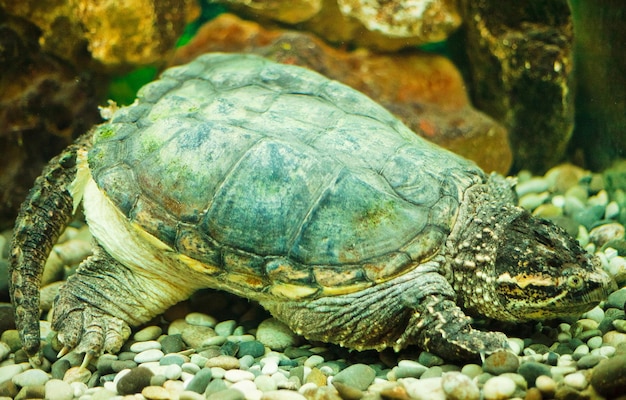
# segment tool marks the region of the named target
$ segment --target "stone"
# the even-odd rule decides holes
[[[496,400],[510,398],[515,393],[516,387],[515,382],[511,379],[507,377],[499,376],[498,377],[494,377],[486,381],[483,387],[483,396],[485,400]]]
[[[190,348],[194,348],[196,349],[201,348],[205,340],[212,337],[216,336],[215,331],[210,326],[202,325],[190,325],[183,330],[181,335],[183,340]]]
[[[146,386],[141,392],[142,396],[149,400],[168,400],[172,399],[172,395],[169,391],[164,388],[160,386]]]
[[[229,388],[206,396],[206,400],[246,400],[245,396],[240,390],[234,389]]]
[[[11,378],[13,383],[20,387],[33,386],[43,386],[50,378],[48,374],[45,371],[37,369],[31,369],[20,373],[16,375]]]
[[[235,369],[240,368],[240,364],[239,359],[233,356],[221,355],[220,356],[209,358],[205,365],[207,368],[216,367],[222,368],[225,370]]]
[[[469,377],[459,372],[449,372],[443,374],[441,383],[444,394],[445,393],[447,400],[480,400],[480,391],[476,383]]]
[[[514,354],[510,352],[506,351],[498,351],[488,356],[485,360],[483,364],[483,370],[494,375],[498,375],[509,372],[516,372],[519,366],[519,361],[518,357]]]
[[[72,400],[74,397],[74,392],[71,385],[59,379],[51,379],[45,383],[45,398],[49,400]]]
[[[152,326],[148,326],[138,331],[133,335],[133,339],[139,342],[145,341],[156,340],[160,337],[163,332],[161,327],[153,325]]]
[[[523,376],[527,383],[529,387],[534,387],[536,379],[540,376],[544,375],[550,377],[552,376],[551,369],[549,366],[536,362],[524,362],[518,367],[517,373]]]
[[[278,390],[274,391],[264,392],[261,400],[308,400],[303,395],[297,392],[286,390]]]
[[[444,364],[444,360],[440,357],[431,353],[426,351],[422,351],[418,357],[418,358],[417,362],[427,367],[439,366]]]
[[[198,393],[204,393],[212,377],[212,373],[210,368],[203,368],[196,373],[187,386],[186,389],[187,390]]]
[[[251,341],[239,342],[239,349],[237,354],[240,358],[246,355],[249,355],[255,358],[263,356],[265,353],[265,346],[260,341],[256,340]]]
[[[338,383],[344,384],[362,391],[366,390],[374,380],[376,373],[374,369],[367,365],[363,364],[354,364],[344,369],[335,375],[332,380],[333,384]]]
[[[593,228],[589,233],[591,243],[592,241],[597,247],[601,247],[606,243],[614,240],[623,239],[625,235],[625,230],[624,226],[618,223],[607,223]]]
[[[576,106],[577,117],[575,133],[576,147],[582,150],[585,165],[595,170],[607,169],[614,161],[624,158],[621,149],[626,148],[626,116],[623,112],[626,95],[626,79],[623,73],[626,63],[626,43],[620,39],[626,36],[626,30],[622,17],[626,11],[626,4],[622,2],[603,1],[597,2],[574,1],[569,3],[572,8],[573,25],[575,33],[574,50],[574,59],[577,85]],[[619,177],[613,176],[607,177],[606,181]]]
[[[590,380],[591,386],[601,395],[607,398],[614,398],[626,392],[626,356],[624,353],[602,361],[594,368]]]
[[[512,161],[512,153],[508,143],[506,130],[484,114],[475,110],[470,103],[461,74],[447,58],[438,55],[410,52],[390,55],[356,51],[349,52],[331,47],[315,36],[300,31],[267,30],[258,24],[242,20],[230,14],[222,14],[204,25],[191,42],[177,50],[172,64],[177,65],[189,61],[200,54],[217,51],[254,53],[265,56],[275,61],[304,66],[344,83],[366,94],[385,107],[398,117],[417,134],[474,161],[486,171],[508,172]]]
[[[566,375],[563,379],[563,383],[578,390],[582,390],[586,388],[589,383],[586,376],[581,372],[576,372]]]
[[[150,380],[154,374],[152,371],[147,368],[142,367],[138,367],[131,370],[119,379],[116,386],[116,389],[119,394],[123,395],[139,393],[146,387],[150,385]]]
[[[535,172],[544,172],[561,160],[564,156],[574,128],[574,99],[571,88],[573,80],[573,35],[570,9],[566,0],[548,3],[518,2],[505,7],[498,1],[479,1],[464,0],[459,2],[460,12],[465,23],[461,32],[464,54],[458,57],[467,57],[471,66],[470,90],[476,106],[501,123],[508,129],[511,146],[514,152],[513,170],[525,168]]]
[[[183,350],[183,342],[181,334],[175,334],[173,335],[167,335],[163,337],[159,340],[161,344],[164,354],[177,353]]]
[[[215,332],[217,335],[226,337],[232,334],[237,325],[237,322],[233,320],[225,320],[227,321],[222,321],[216,324],[214,328]]]
[[[550,377],[545,375],[540,375],[542,376],[538,376],[535,382],[535,385],[538,390],[548,398],[552,398],[556,390],[557,386],[556,382]]]
[[[619,309],[624,309],[624,307],[626,303],[626,287],[615,291],[610,294],[607,300],[607,304],[609,307],[613,307]]]
[[[130,345],[130,351],[138,353],[140,353],[147,350],[152,350],[154,349],[161,350],[162,346],[161,343],[155,340],[152,340],[148,341],[136,342]]]
[[[300,341],[300,337],[294,333],[283,323],[273,318],[269,318],[261,322],[258,327],[256,335],[258,340],[265,346],[266,346],[273,350],[281,351],[291,346],[297,346]]]
[[[158,361],[165,355],[160,349],[154,348],[150,348],[152,349],[145,350],[139,353],[135,356],[133,361],[139,364],[142,363]],[[160,343],[159,346],[160,348]]]
[[[224,377],[228,381],[234,383],[245,380],[253,381],[255,377],[254,373],[238,369],[232,369],[226,371]]]
[[[430,400],[446,400],[446,395],[443,390],[441,377],[435,377],[426,379],[406,378],[400,379],[398,382],[402,385],[411,399]]]

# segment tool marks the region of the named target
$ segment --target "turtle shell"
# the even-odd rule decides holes
[[[207,54],[184,66],[167,69],[158,80],[142,88],[134,105],[119,109],[109,122],[97,127],[88,159],[92,175],[98,186],[135,227],[155,237],[205,273],[247,289],[293,298],[349,293],[392,278],[430,259],[444,247],[466,188],[486,179],[477,166],[420,138],[378,104],[357,91],[301,67],[278,64],[253,55]]]

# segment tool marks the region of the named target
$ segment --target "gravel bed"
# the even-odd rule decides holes
[[[518,176],[518,192],[521,204],[535,214],[555,221],[571,233],[588,251],[598,255],[605,269],[615,277],[620,288],[602,304],[577,319],[520,325],[508,330],[510,350],[489,355],[481,364],[452,364],[430,353],[411,348],[403,352],[351,352],[328,344],[307,342],[273,319],[257,305],[221,292],[202,291],[137,330],[119,354],[103,356],[92,362],[87,370],[78,368],[83,358],[73,352],[57,360],[58,345],[47,321],[41,321],[46,361],[43,370],[31,369],[22,350],[15,330],[5,330],[0,338],[0,398],[43,398],[55,400],[85,399],[245,399],[249,400],[354,399],[539,399],[616,398],[626,392],[626,317],[624,311],[626,300],[626,243],[623,224],[626,220],[626,195],[623,190],[607,186],[626,174],[593,174],[569,165],[561,165],[539,178],[522,171]],[[67,229],[48,262],[42,292],[42,307],[46,315],[61,282],[90,251],[89,234],[84,226],[77,225]],[[0,236],[0,252],[6,260],[9,231]]]

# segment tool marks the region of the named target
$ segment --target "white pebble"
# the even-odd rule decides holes
[[[555,381],[550,377],[546,375],[541,375],[536,378],[535,385],[542,393],[547,394],[553,394],[555,391],[557,386]]]
[[[595,355],[600,355],[609,358],[615,355],[616,351],[615,347],[609,345],[605,345],[593,350],[592,351],[591,353]]]
[[[254,382],[257,388],[263,392],[277,390],[277,385],[273,378],[271,376],[265,375],[260,375],[255,378]]]
[[[239,390],[243,393],[246,400],[260,400],[264,393],[258,389],[253,381],[249,380],[242,380],[234,383],[231,388]]]
[[[516,385],[514,381],[508,377],[496,376],[486,381],[483,387],[483,395],[485,400],[494,400],[505,399],[511,397],[514,393],[516,389]]]
[[[575,350],[574,349],[574,354],[580,355],[584,355],[589,354],[590,350],[589,346],[585,344],[580,344],[582,345],[577,346]]]
[[[149,362],[153,362],[158,361],[163,358],[164,354],[160,349],[150,349],[139,353],[134,357],[134,361],[139,364]]]
[[[169,364],[171,365],[167,365],[164,371],[164,376],[168,379],[172,380],[176,380],[179,379],[182,373],[182,367],[176,364]]]
[[[182,371],[185,372],[193,374],[197,373],[201,368],[198,364],[190,362],[185,362],[187,363],[183,363],[182,367]]]
[[[626,272],[626,259],[620,256],[616,256],[610,260],[609,265],[608,272],[613,276],[617,276],[618,274]]]
[[[132,370],[130,369],[123,369],[123,370],[117,373],[112,382],[114,385],[114,387],[117,387],[117,384],[121,378],[127,374]]]
[[[237,369],[233,369],[231,370],[227,370],[225,373],[224,378],[229,381],[235,383],[233,382],[238,382],[244,380],[254,381],[255,375],[251,372]]]
[[[306,400],[308,399],[298,392],[287,390],[275,390],[277,391],[265,392],[263,395],[263,400]]]
[[[588,386],[588,382],[584,374],[580,372],[576,372],[565,376],[563,380],[564,384],[565,384],[579,390],[583,390]]]
[[[431,378],[420,379],[412,378],[400,378],[398,381],[405,389],[410,398],[425,400],[446,400],[446,396],[443,390],[441,377],[435,377]]]
[[[21,363],[19,364],[13,364],[0,367],[0,383],[10,380],[16,375],[24,371],[30,367],[28,363]]]
[[[213,379],[223,379],[225,375],[226,370],[220,367],[211,367],[211,374]]]
[[[85,382],[71,382],[70,385],[72,389],[73,393],[73,397],[78,398],[79,398],[84,395],[88,388]]]
[[[588,339],[587,344],[590,349],[597,349],[601,347],[603,342],[602,337],[598,336],[591,337],[593,338]]]
[[[565,197],[562,195],[555,195],[551,200],[552,204],[557,207],[562,208],[565,206]]]
[[[51,379],[45,383],[45,398],[48,400],[72,400],[74,396],[73,395],[73,391],[71,385],[59,379]]]
[[[459,372],[444,373],[442,377],[442,387],[444,392],[448,398],[453,399],[476,400],[480,399],[480,392],[476,383],[469,377]]]
[[[279,367],[277,362],[273,360],[267,360],[269,361],[265,362],[263,366],[262,365],[261,373],[267,375],[272,375],[278,371]]]
[[[601,307],[597,306],[592,309],[584,314],[583,313],[583,318],[587,318],[595,321],[599,323],[600,322],[604,319],[604,311]]]
[[[588,201],[588,205],[590,206],[595,205],[603,206],[607,206],[607,205],[609,201],[609,197],[607,191],[603,189],[599,191],[596,195],[589,197]]]
[[[103,387],[106,390],[113,393],[117,393],[117,386],[114,382],[110,381],[106,382],[104,382]]]
[[[129,350],[136,353],[140,353],[144,351],[154,349],[161,350],[161,343],[157,341],[153,340],[150,341],[136,342],[131,345]]]

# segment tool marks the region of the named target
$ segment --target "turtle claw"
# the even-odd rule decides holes
[[[64,347],[59,354],[64,355],[73,350],[79,353],[85,353],[84,367],[94,358],[98,358],[102,353],[117,353],[131,333],[130,328],[126,322],[91,305],[82,303],[75,297],[64,292],[57,301],[52,322],[52,328],[58,332],[58,339]]]
[[[65,346],[58,352],[57,357],[57,359],[59,359],[68,354],[71,350],[69,347]]]

